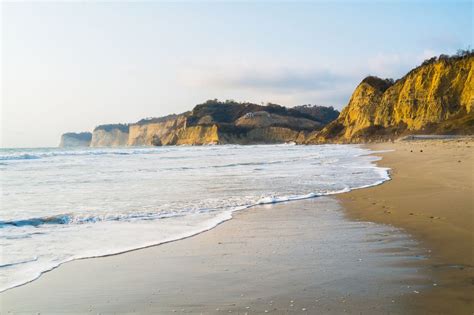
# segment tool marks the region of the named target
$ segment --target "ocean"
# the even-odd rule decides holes
[[[0,228],[0,291],[32,281],[43,273],[71,260],[115,254],[188,237],[207,230],[231,218],[233,212],[259,205],[325,196],[380,184],[389,179],[388,170],[374,165],[378,159],[368,150],[356,145],[334,145],[302,146],[283,144],[240,146],[236,145],[109,148],[70,148],[0,149],[1,195]]]

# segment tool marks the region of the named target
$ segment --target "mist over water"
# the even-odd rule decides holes
[[[191,146],[144,148],[92,148],[70,149],[56,148],[34,149],[0,149],[0,162],[2,197],[0,217],[0,291],[29,281],[64,262],[80,258],[107,255],[182,238],[207,230],[230,218],[233,211],[245,209],[254,205],[315,197],[378,184],[388,179],[387,170],[374,165],[375,157],[366,155],[371,151],[356,146],[344,145],[300,146],[286,145],[266,145],[246,146],[227,145],[223,146]]]

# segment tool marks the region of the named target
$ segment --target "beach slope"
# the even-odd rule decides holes
[[[351,219],[371,221],[400,227],[416,238],[429,252],[425,265],[435,285],[432,289],[410,298],[408,302],[421,312],[445,314],[472,314],[474,310],[474,199],[474,143],[472,138],[403,141],[393,143],[373,144],[367,146],[373,150],[390,151],[376,154],[383,157],[379,165],[391,168],[392,180],[382,185],[339,195]]]

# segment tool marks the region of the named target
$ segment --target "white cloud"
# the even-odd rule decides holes
[[[183,85],[191,89],[200,89],[214,92],[218,95],[237,95],[236,100],[249,100],[268,102],[273,102],[288,106],[307,103],[335,106],[339,108],[345,104],[354,87],[354,83],[361,79],[358,74],[348,70],[333,69],[316,65],[288,63],[271,60],[251,64],[247,62],[217,62],[212,65],[195,65],[183,67],[179,72],[178,76]]]

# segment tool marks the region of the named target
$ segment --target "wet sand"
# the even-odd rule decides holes
[[[436,285],[432,289],[410,297],[406,301],[412,309],[417,309],[421,313],[458,314],[474,314],[474,140],[469,139],[400,141],[393,143],[367,145],[371,150],[395,150],[390,152],[378,154],[384,158],[377,164],[391,168],[393,180],[376,187],[355,191],[338,196],[351,219],[371,221],[400,227],[415,237],[430,252],[426,261],[426,270]]]
[[[233,219],[195,237],[114,256],[76,261],[67,263],[26,285],[0,293],[1,313],[83,313],[220,314],[316,314],[320,313],[329,314],[405,314],[409,312],[401,301],[407,296],[414,295],[432,284],[419,268],[420,257],[424,254],[412,239],[395,228],[364,222],[356,222],[345,219],[343,210],[334,198],[317,198],[309,200],[252,208],[236,214]]]

